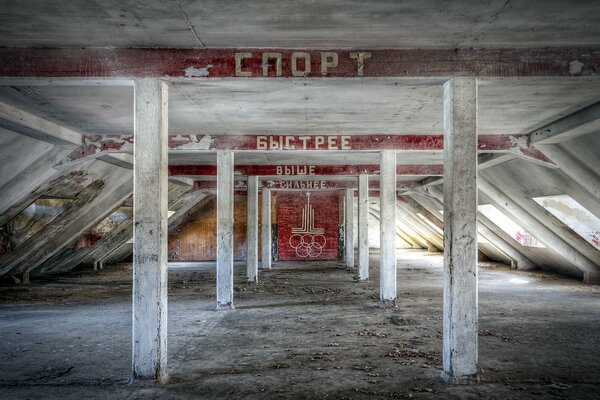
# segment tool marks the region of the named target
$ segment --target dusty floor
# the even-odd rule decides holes
[[[185,399],[321,399],[458,398],[477,399],[600,399],[600,288],[548,274],[512,271],[494,264],[480,266],[480,368],[478,384],[448,387],[440,381],[442,257],[415,252],[399,253],[397,309],[378,309],[377,260],[372,258],[371,283],[356,283],[352,273],[335,264],[275,263],[273,271],[261,273],[259,285],[244,284],[243,268],[236,269],[236,311],[214,311],[214,273],[208,269],[177,268],[170,272],[169,321],[169,371],[172,379],[168,385],[137,386],[129,384],[131,312],[130,297],[130,266],[110,267],[102,272],[81,272],[34,282],[29,286],[0,286],[0,399]]]

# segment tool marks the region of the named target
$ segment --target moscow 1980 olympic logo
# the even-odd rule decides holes
[[[314,258],[320,256],[326,243],[326,238],[324,235],[324,228],[314,228],[314,210],[310,201],[310,193],[306,192],[307,202],[302,211],[302,226],[300,227],[292,228],[292,235],[289,239],[289,244],[295,251],[297,256],[303,258],[309,257]]]

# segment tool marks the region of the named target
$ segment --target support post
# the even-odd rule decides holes
[[[446,382],[459,383],[476,374],[478,358],[478,281],[477,258],[477,82],[475,77],[457,77],[444,84],[444,270],[443,311],[443,370],[442,377]]]
[[[258,176],[248,176],[247,205],[247,278],[249,282],[258,282]]]
[[[354,191],[351,187],[345,190],[345,266],[349,269],[354,268]]]
[[[368,175],[364,174],[360,174],[359,177],[358,201],[359,233],[358,231],[359,241],[359,262],[358,281],[365,281],[369,279],[369,240],[368,236],[369,214],[369,198]]]
[[[271,241],[271,190],[268,188],[262,188],[262,208],[261,213],[262,215],[261,235],[261,265],[263,269],[271,270],[271,258],[272,260],[271,249],[272,246]]]
[[[167,151],[168,131],[168,86],[159,79],[144,78],[135,80],[135,101],[134,130],[135,134],[134,155],[134,234],[133,257],[133,282],[132,357],[133,377],[137,379],[166,381],[167,377],[167,236],[167,171],[168,155]]]
[[[392,150],[381,150],[380,169],[380,299],[383,305],[395,302],[397,293],[396,280],[396,169],[396,153]]]
[[[217,151],[217,268],[216,277],[217,285],[216,292],[218,309],[229,309],[233,308],[233,232],[234,207],[233,186],[234,158],[233,150]]]

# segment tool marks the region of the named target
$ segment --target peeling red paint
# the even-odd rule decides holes
[[[260,176],[295,176],[300,176],[305,175],[309,176],[326,175],[332,176],[339,175],[351,175],[366,174],[375,175],[379,174],[380,165],[365,165],[323,165],[303,166],[287,165],[283,166],[271,165],[236,165],[234,168],[236,174],[247,176],[255,175]],[[216,165],[169,165],[169,176],[214,176],[218,173]],[[422,175],[426,176],[439,175],[443,175],[443,167],[440,165],[399,165],[397,168],[397,175]],[[297,173],[285,174],[286,170],[295,167],[310,167],[306,173]]]
[[[311,69],[308,77],[322,77],[321,58],[323,51],[337,53],[338,61],[336,66],[327,68],[326,77],[359,77],[358,60],[350,56],[358,50],[338,50],[242,49],[159,49],[131,48],[127,49],[81,48],[60,49],[0,48],[0,76],[13,77],[184,77],[189,69],[206,70],[209,77],[236,77],[235,53],[249,53],[251,57],[241,60],[241,68],[253,77],[263,77],[263,52],[281,53],[281,77],[292,77],[291,54],[300,52],[309,54]],[[570,76],[569,63],[576,59],[584,62],[579,75],[595,75],[594,66],[600,64],[600,50],[593,48],[555,48],[444,49],[409,49],[365,50],[371,57],[364,60],[363,77],[399,77],[416,76],[421,77],[476,76]],[[271,65],[267,72],[268,77],[275,75],[275,68]],[[203,79],[203,74],[198,74],[194,79]],[[304,69],[300,62],[297,69]]]

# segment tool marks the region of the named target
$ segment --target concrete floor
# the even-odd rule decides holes
[[[244,284],[243,268],[236,269],[236,311],[215,312],[214,273],[205,267],[172,269],[170,273],[169,324],[169,385],[130,385],[131,285],[131,266],[122,264],[97,273],[87,271],[33,282],[29,287],[0,286],[0,399],[131,399],[144,398],[261,399],[268,398],[321,399],[457,398],[476,399],[529,399],[533,398],[596,399],[600,397],[600,378],[597,362],[600,357],[600,288],[544,273],[513,271],[495,263],[480,265],[480,371],[477,384],[450,387],[440,382],[442,256],[408,251],[398,254],[398,309],[378,309],[378,282],[356,283],[351,273],[332,263],[277,263],[271,272],[261,272],[259,285]],[[371,277],[378,278],[377,259],[372,258]]]

